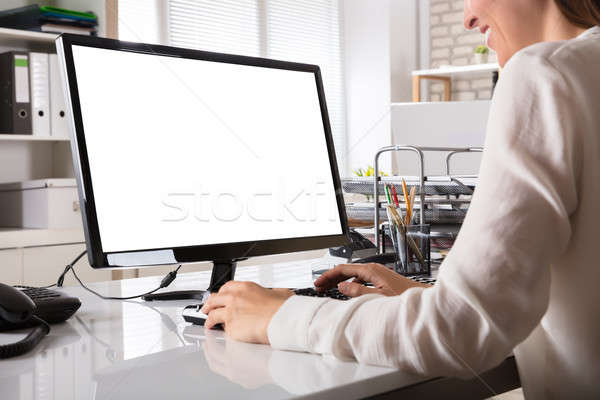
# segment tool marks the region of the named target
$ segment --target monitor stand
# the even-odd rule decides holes
[[[227,282],[234,279],[237,262],[244,260],[244,258],[241,259],[213,261],[213,265],[210,284],[207,290],[188,290],[157,293],[142,296],[142,299],[146,301],[158,301],[181,300],[194,300],[203,301],[207,293],[217,292],[221,286],[222,286]]]

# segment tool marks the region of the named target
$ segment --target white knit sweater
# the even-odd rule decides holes
[[[340,358],[354,358],[363,363],[397,367],[430,376],[453,376],[468,377],[497,365],[514,350],[526,398],[600,398],[600,265],[598,248],[600,243],[600,27],[594,27],[575,40],[537,44],[520,51],[507,63],[496,90],[492,105],[479,181],[471,206],[457,241],[442,266],[436,287],[426,289],[414,288],[395,298],[370,295],[344,302],[320,298],[294,296],[287,300],[270,322],[268,333],[273,348],[332,354]]]

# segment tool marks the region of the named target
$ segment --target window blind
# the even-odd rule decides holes
[[[265,0],[266,34],[266,57],[283,60],[315,64],[319,65],[321,69],[338,163],[343,174],[346,150],[345,129],[345,103],[341,56],[341,42],[339,22],[339,2],[335,0]]]
[[[119,0],[119,17],[125,28],[119,36],[127,40],[150,41],[162,37],[164,43],[169,45],[235,54],[264,57],[319,65],[322,73],[336,151],[340,171],[345,171],[346,150],[345,109],[342,58],[342,45],[340,31],[340,0],[170,0],[166,2],[159,0]],[[159,21],[157,27],[146,21]],[[159,31],[167,33],[160,36]],[[137,33],[137,39],[131,32]]]
[[[170,45],[227,53],[256,56],[260,55],[260,38],[259,34],[258,5],[256,0],[170,0],[168,8],[168,34]]]

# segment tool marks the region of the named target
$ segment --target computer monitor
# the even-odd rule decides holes
[[[319,66],[171,47],[65,34],[56,41],[64,82],[75,174],[78,185],[89,263],[95,268],[117,268],[214,261],[213,273],[232,280],[236,260],[248,257],[332,247],[347,243],[348,228],[321,75]]]

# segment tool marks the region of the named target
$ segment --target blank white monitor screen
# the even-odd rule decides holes
[[[84,131],[101,242],[104,253],[116,252],[342,234],[342,230],[315,77],[313,73],[103,49],[73,45],[73,55]]]

